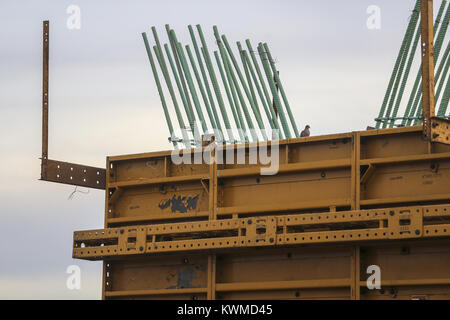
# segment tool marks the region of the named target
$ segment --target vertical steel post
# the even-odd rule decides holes
[[[48,97],[49,89],[48,91],[49,75],[49,21],[43,21],[43,75],[42,98],[42,145],[41,168],[41,179],[45,180],[47,178],[48,150],[48,115],[49,101]]]
[[[433,24],[433,0],[422,0],[421,5],[421,40],[422,74],[422,102],[423,134],[428,137],[430,137],[431,128],[430,125],[430,118],[434,116],[435,112],[434,85],[434,61]]]

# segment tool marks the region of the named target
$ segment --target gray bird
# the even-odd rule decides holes
[[[310,135],[310,126],[308,125],[306,125],[304,130],[301,132],[300,136],[303,137],[309,137]]]

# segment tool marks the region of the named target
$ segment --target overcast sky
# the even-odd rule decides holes
[[[97,299],[101,297],[101,263],[71,259],[73,231],[103,227],[104,191],[92,190],[87,194],[76,193],[72,200],[67,200],[74,187],[39,181],[41,140],[42,38],[42,20],[50,19],[50,125],[49,158],[104,167],[105,156],[170,149],[167,128],[141,35],[153,26],[157,26],[162,42],[167,42],[163,26],[168,23],[177,31],[179,42],[190,43],[187,25],[201,24],[211,52],[216,47],[211,27],[216,24],[232,43],[250,38],[254,45],[261,41],[269,43],[299,128],[310,123],[312,135],[361,130],[374,123],[415,1],[411,0],[362,0],[282,1],[278,0],[178,1],[80,1],[36,1],[0,0],[0,216],[0,298],[16,298]],[[73,264],[80,266],[82,273],[81,290],[66,289],[67,267]],[[79,6],[81,13],[81,29],[67,29],[67,9],[71,4]],[[371,4],[381,8],[381,29],[367,29],[367,9]],[[434,1],[437,8],[441,1]]]

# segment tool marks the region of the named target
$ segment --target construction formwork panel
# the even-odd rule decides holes
[[[224,164],[192,163],[175,164],[170,151],[111,157],[107,158],[105,229],[75,232],[73,256],[80,259],[104,260],[103,298],[256,299],[332,299],[447,298],[450,288],[450,253],[447,249],[450,232],[450,146],[431,143],[423,138],[421,127],[404,128],[375,130],[278,141],[279,162],[278,173],[274,175],[261,175],[262,160],[258,155],[253,163],[252,144],[225,146],[226,150],[242,150],[246,162],[238,164],[236,160]],[[378,265],[382,272],[382,290],[366,290],[367,266]],[[201,155],[204,160],[218,155],[220,147],[211,154],[207,146],[201,150],[184,150],[187,159]]]

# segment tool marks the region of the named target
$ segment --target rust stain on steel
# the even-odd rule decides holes
[[[177,267],[177,273],[178,277],[176,285],[172,285],[166,288],[167,289],[175,289],[194,288],[198,288],[202,287],[198,285],[197,286],[193,285],[192,282],[196,277],[195,269],[193,266],[189,265],[190,266],[182,267]]]
[[[160,202],[158,206],[161,210],[162,210],[166,209],[170,207],[172,213],[180,212],[181,213],[185,213],[189,210],[195,210],[199,199],[199,195],[194,196],[194,197],[179,196],[173,195],[173,197],[169,199],[165,199]]]

